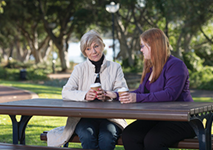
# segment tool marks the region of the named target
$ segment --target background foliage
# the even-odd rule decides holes
[[[111,38],[111,28],[112,21],[111,14],[107,12],[105,8],[110,2],[110,0],[90,0],[92,1],[82,0],[63,1],[55,0],[21,0],[6,0],[1,2],[0,8],[4,10],[0,15],[1,22],[0,33],[0,62],[5,62],[7,67],[9,62],[9,57],[19,61],[26,62],[33,59],[35,64],[51,61],[53,60],[51,53],[55,52],[59,55],[57,63],[61,66],[61,71],[68,71],[70,66],[68,58],[68,43],[75,41],[79,41],[81,36],[87,31],[91,29],[95,29],[105,38]],[[184,53],[193,53],[204,60],[202,65],[212,66],[213,62],[212,55],[213,31],[211,30],[213,26],[213,0],[207,0],[203,1],[199,0],[187,0],[183,1],[175,0],[115,0],[115,3],[120,3],[120,9],[114,15],[115,38],[120,42],[120,51],[116,57],[117,61],[121,61],[124,67],[132,67],[137,71],[141,71],[138,67],[138,59],[142,59],[140,51],[140,44],[139,35],[144,31],[150,28],[159,28],[165,32],[173,48],[172,54],[184,61]]]

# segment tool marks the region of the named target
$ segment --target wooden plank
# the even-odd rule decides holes
[[[60,108],[46,108],[28,107],[24,107],[18,106],[20,107],[8,106],[0,106],[0,114],[20,115],[37,116],[62,116],[67,117],[71,116],[72,117],[99,118],[115,118],[132,119],[153,120],[175,121],[189,121],[190,115],[186,112],[175,112],[169,113],[166,111],[153,111],[125,110],[112,110],[98,109],[80,109]]]
[[[2,103],[0,105],[0,114],[23,115],[35,115],[58,116],[68,116],[69,113],[70,116],[77,117],[112,118],[146,119],[151,120],[167,120],[171,119],[171,121],[189,121],[189,116],[195,114],[204,112],[206,107],[210,110],[212,109],[213,103],[201,102],[172,102],[150,103],[143,103],[121,104],[118,102],[80,102],[64,101],[61,99],[33,99],[29,100],[26,100],[14,102]]]
[[[208,111],[213,109],[212,108],[213,103],[207,102],[170,102],[142,103],[122,104],[121,104],[118,102],[80,102],[68,101],[64,101],[61,99],[31,99],[29,100],[25,100],[12,102],[4,103],[0,103],[0,105],[21,106],[31,106],[50,107],[94,107],[94,108],[98,106],[103,107],[106,109],[113,109],[117,107],[117,109],[146,109],[144,110],[151,109],[157,111],[165,110],[169,110],[173,111],[174,109],[178,111],[185,110],[187,110],[197,108],[202,108],[208,106]]]
[[[17,145],[5,143],[0,143],[0,149],[3,150],[65,150],[63,149],[68,150],[68,149],[71,150],[81,150],[77,148],[61,148],[51,147],[37,146],[33,146],[21,145]],[[84,150],[83,148],[82,150]]]
[[[197,138],[194,138],[190,139],[185,139],[177,143],[172,145],[170,148],[177,148],[192,149],[199,149],[199,142]],[[69,142],[74,142],[78,143],[80,142],[79,137],[75,134],[70,138]],[[47,141],[47,131],[45,131],[40,135],[40,139],[43,141]],[[121,136],[118,140],[116,145],[123,145],[122,139]],[[212,150],[213,148],[213,139],[212,141]]]
[[[68,101],[64,101],[60,99],[32,99],[30,100],[25,100],[21,101],[4,103],[0,103],[0,105],[19,106],[39,107],[49,107],[54,108],[52,107],[69,108],[87,108],[85,107],[94,108],[101,107],[105,109],[125,109],[138,110],[136,109],[142,110],[140,109],[146,110],[163,111],[161,110],[174,111],[187,111],[196,107],[202,107],[202,104],[197,102],[196,103],[178,102],[171,102],[151,103],[139,103],[125,104],[121,104],[118,102],[78,102]],[[209,105],[207,104],[203,104],[204,106]]]

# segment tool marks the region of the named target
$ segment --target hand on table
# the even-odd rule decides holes
[[[96,94],[97,95],[95,90],[91,89],[86,93],[85,100],[90,101],[94,100],[96,98]]]
[[[105,100],[105,91],[101,88],[99,88],[97,92],[96,90],[97,96],[97,98],[100,100]]]
[[[105,96],[106,96],[112,99],[117,98],[117,94],[115,92],[111,91],[106,91]]]
[[[131,93],[127,92],[120,95],[122,96],[119,97],[119,101],[122,103],[136,103],[136,93]]]
[[[86,93],[85,100],[90,101],[95,100],[93,99],[97,98],[101,100],[104,100],[105,98],[105,91],[100,88],[99,87],[98,91],[96,91],[92,89],[91,89]]]

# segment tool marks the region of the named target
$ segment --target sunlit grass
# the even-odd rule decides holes
[[[213,98],[211,97],[193,97],[193,100],[196,102],[213,102]]]
[[[26,145],[36,145],[45,146],[47,145],[45,141],[41,141],[40,138],[40,134],[44,131],[48,131],[52,129],[60,126],[64,126],[66,122],[66,117],[61,117],[33,116],[29,122],[26,128]],[[17,87],[26,90],[28,90],[37,94],[41,98],[61,98],[61,92],[62,88],[60,87],[56,87],[46,86],[35,84],[19,82],[11,81],[6,81],[0,80],[0,85]],[[7,115],[0,115],[0,127],[1,131],[0,138],[0,142],[12,143],[12,124],[9,116]],[[194,101],[197,102],[212,102],[213,98],[207,97],[193,97]],[[77,148],[81,148],[81,147],[80,143],[72,143],[68,145],[70,146],[68,147]],[[116,146],[115,150],[124,150],[123,146]],[[136,120],[130,119],[126,119],[127,123],[129,124]],[[169,149],[172,150],[179,150],[177,149]],[[19,115],[17,118],[20,117]]]

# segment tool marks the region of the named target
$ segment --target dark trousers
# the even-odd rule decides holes
[[[192,138],[195,136],[195,132],[191,126],[188,122],[179,122],[159,121],[158,121],[137,120],[125,128],[122,134],[122,138],[125,150],[168,150],[168,147],[176,143],[177,142],[182,140],[186,138]]]

